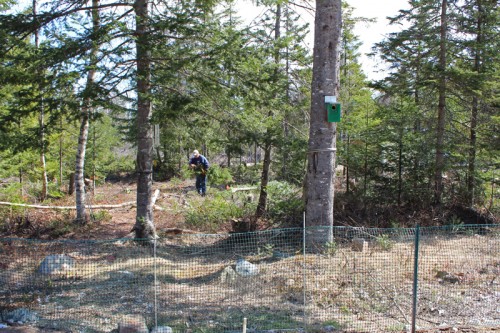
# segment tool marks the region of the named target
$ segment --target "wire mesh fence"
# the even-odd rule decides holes
[[[460,226],[408,229],[384,229],[340,227],[328,228],[284,229],[242,234],[186,235],[159,239],[154,243],[129,239],[106,241],[38,241],[22,239],[0,239],[0,322],[8,324],[21,323],[68,332],[109,332],[123,325],[142,325],[144,331],[161,327],[169,332],[242,332],[243,317],[247,319],[248,332],[316,332],[329,329],[350,332],[400,332],[409,329],[414,322],[420,329],[442,327],[446,325],[457,327],[500,328],[500,226],[496,225]],[[328,241],[315,241],[311,234],[328,234]]]

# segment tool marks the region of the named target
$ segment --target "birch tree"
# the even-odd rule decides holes
[[[75,178],[75,188],[76,210],[77,215],[76,220],[79,223],[83,223],[87,221],[87,217],[85,205],[86,198],[84,178],[84,169],[86,148],[88,140],[89,124],[89,120],[92,107],[92,92],[94,83],[94,79],[96,71],[96,65],[98,48],[98,44],[95,40],[90,51],[89,68],[87,75],[86,87],[84,93],[84,99],[81,113],[80,130],[78,140],[78,146],[76,155]],[[99,28],[99,0],[92,0],[92,7],[91,11],[92,21],[92,27],[95,35]]]

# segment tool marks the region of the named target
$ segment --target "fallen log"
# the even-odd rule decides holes
[[[259,187],[255,186],[250,186],[252,187],[243,187],[235,188],[231,188],[231,192],[234,193],[240,191],[248,191],[255,190]]]
[[[0,201],[0,206],[5,206],[20,207],[38,209],[64,210],[75,210],[77,206],[52,206],[38,205],[17,203],[5,202]],[[131,201],[119,204],[112,204],[90,205],[86,205],[86,208],[91,209],[111,209],[127,207],[136,207],[136,201]],[[162,211],[169,210],[154,204],[158,198],[161,191],[158,188],[153,195],[152,202],[153,208]]]
[[[40,209],[64,210],[69,210],[76,209],[76,206],[52,206],[36,205],[16,203],[4,202],[0,202],[0,206],[9,206],[29,208]],[[91,205],[86,205],[87,208],[92,209],[108,209],[121,208],[129,206],[134,207],[136,206],[136,202],[135,201],[131,202],[127,202],[119,204],[113,204]]]

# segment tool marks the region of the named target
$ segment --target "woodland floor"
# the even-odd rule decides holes
[[[12,215],[12,219],[0,234],[0,237],[9,237],[13,236],[43,239],[57,238],[70,239],[115,239],[133,237],[132,228],[135,222],[136,212],[134,205],[127,205],[123,207],[104,210],[93,208],[99,205],[115,205],[136,201],[136,182],[123,180],[112,182],[97,186],[90,196],[90,213],[101,217],[97,220],[91,220],[86,226],[65,228],[74,215],[73,211],[68,212],[43,209],[29,209],[21,210],[23,214]],[[180,182],[154,182],[153,191],[159,189],[160,193],[156,201],[158,209],[154,209],[154,222],[159,236],[182,232],[205,232],[209,234],[209,230],[196,230],[184,221],[184,212],[196,202],[210,199],[210,192],[207,198],[203,198],[196,194],[194,186],[194,179]],[[496,332],[500,328],[444,327],[434,330],[420,330],[417,332]],[[52,206],[74,206],[74,196],[69,196],[61,199],[52,199],[43,205]],[[422,225],[430,224],[436,215],[431,212],[415,212],[412,218],[417,218]],[[231,231],[231,223],[219,223],[217,232],[224,233]],[[497,305],[494,301],[490,306],[493,312]],[[350,220],[357,222],[350,216],[346,216],[346,223]],[[455,212],[439,213],[442,214],[455,214]],[[484,302],[480,308],[485,309]],[[498,290],[494,297],[498,298]],[[276,272],[279,268],[273,268]],[[0,332],[7,332],[1,329]]]
[[[132,229],[135,223],[136,213],[135,205],[136,197],[136,188],[135,177],[123,177],[118,180],[97,185],[95,189],[88,192],[89,214],[98,218],[93,218],[84,226],[71,225],[75,215],[75,210],[26,209],[22,208],[10,208],[11,216],[0,230],[0,237],[20,237],[42,239],[62,238],[73,239],[112,239],[133,237]],[[350,199],[337,196],[335,204],[335,225],[366,227],[414,227],[417,223],[422,226],[431,226],[447,224],[452,220],[465,224],[493,224],[500,223],[500,218],[486,211],[486,213],[457,206],[436,208],[430,207],[418,210],[406,207],[375,207],[368,211],[349,204]],[[153,182],[153,191],[160,190],[154,213],[154,223],[159,235],[183,232],[222,233],[233,231],[230,221],[218,223],[216,230],[186,225],[184,217],[187,210],[198,202],[209,199],[211,195],[210,191],[218,191],[219,189],[208,190],[207,198],[202,198],[195,192],[194,180]],[[67,206],[71,207],[75,205],[75,196],[71,195],[58,199],[53,198],[40,204],[47,206]],[[122,207],[109,209],[98,209],[99,205],[118,205],[128,203]],[[265,229],[269,227],[261,220],[256,229]],[[281,225],[281,227],[302,226],[301,222],[297,225]],[[336,184],[337,189],[341,188],[342,184]],[[8,201],[1,197],[0,201]]]
[[[136,195],[136,186],[135,181],[122,181],[116,182],[107,182],[101,185],[97,185],[93,191],[89,191],[88,199],[90,218],[89,222],[84,226],[65,228],[75,217],[74,210],[66,211],[43,209],[33,209],[15,208],[24,212],[20,214],[14,213],[7,226],[0,233],[0,237],[15,236],[42,239],[60,238],[75,239],[114,239],[130,237],[134,236],[132,229],[135,223],[136,213],[135,205]],[[160,209],[154,209],[154,223],[158,233],[173,233],[188,229],[184,222],[184,213],[193,201],[204,200],[195,192],[194,181],[189,180],[181,182],[153,182],[153,192],[159,189],[160,193],[156,201],[156,205]],[[42,204],[46,206],[74,206],[75,195],[57,199],[52,199]],[[131,203],[122,207],[107,209],[99,209],[99,205],[118,205],[127,203]],[[230,230],[230,224],[221,223],[219,232],[226,232]],[[207,230],[198,230],[202,232]],[[92,216],[96,216],[95,220]]]

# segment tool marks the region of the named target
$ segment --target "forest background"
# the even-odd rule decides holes
[[[34,1],[24,9],[12,1],[1,0],[0,35],[0,180],[0,202],[52,204],[62,199],[74,201],[77,215],[64,217],[74,225],[86,225],[90,215],[88,209],[89,184],[94,188],[114,179],[137,179],[137,218],[134,228],[143,226],[154,203],[142,200],[148,181],[177,183],[192,176],[185,163],[193,149],[199,149],[212,163],[209,176],[212,194],[201,203],[203,210],[185,210],[186,219],[252,220],[250,228],[301,225],[304,206],[302,198],[308,147],[311,96],[312,54],[304,42],[309,29],[296,12],[310,9],[308,2],[260,1],[264,14],[248,24],[241,22],[233,2],[207,1],[134,1]],[[499,124],[499,10],[496,0],[424,0],[411,2],[388,22],[404,27],[373,46],[373,55],[381,58],[391,71],[378,81],[368,81],[359,64],[360,37],[353,34],[354,25],[367,23],[367,19],[353,16],[353,9],[344,1],[340,56],[340,90],[338,99],[342,104],[342,120],[337,124],[336,141],[335,224],[347,225],[393,227],[423,224],[498,222]],[[256,186],[259,199],[228,206],[223,189],[243,184]],[[12,224],[24,225],[30,211],[4,206],[0,222],[4,231],[18,230]]]

